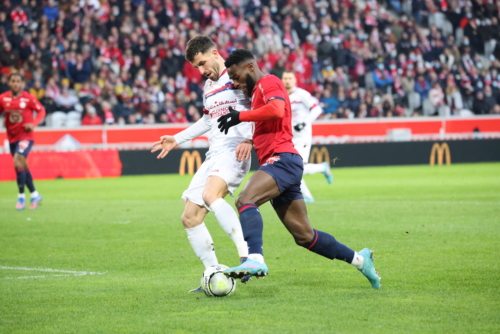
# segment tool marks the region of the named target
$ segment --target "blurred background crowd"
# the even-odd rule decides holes
[[[55,127],[107,124],[142,124],[195,122],[200,118],[203,103],[202,94],[204,79],[197,70],[184,60],[184,49],[188,40],[198,34],[208,35],[216,42],[219,51],[224,58],[235,48],[246,48],[256,54],[262,71],[280,76],[286,68],[295,71],[299,86],[307,90],[320,101],[324,110],[321,119],[346,118],[430,116],[437,115],[454,117],[500,113],[500,2],[491,0],[462,1],[416,0],[357,1],[341,0],[319,1],[303,0],[109,0],[4,0],[0,6],[0,92],[8,91],[7,78],[11,72],[20,72],[27,81],[26,90],[39,98],[49,113],[45,124]]]

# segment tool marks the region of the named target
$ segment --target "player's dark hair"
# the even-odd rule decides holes
[[[216,47],[215,43],[207,36],[200,35],[195,37],[188,41],[186,48],[185,55],[185,59],[189,61],[189,62],[193,62],[195,56],[199,53],[203,54],[212,49],[215,49]]]
[[[235,64],[237,65],[244,61],[252,59],[252,60],[256,58],[254,56],[249,50],[243,49],[237,49],[233,51],[232,52],[225,61],[225,67],[228,68]]]
[[[22,75],[18,72],[14,72],[10,74],[9,73],[8,80],[9,82],[10,80],[13,76],[20,76],[18,77],[22,80],[24,80]]]

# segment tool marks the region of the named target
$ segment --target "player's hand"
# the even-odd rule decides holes
[[[174,136],[165,135],[165,136],[160,137],[160,141],[155,142],[152,146],[151,154],[152,153],[156,152],[161,149],[160,153],[157,157],[157,159],[162,159],[173,149],[178,145],[174,137]]]
[[[28,132],[32,132],[34,129],[34,125],[31,123],[26,123],[28,124],[24,124],[25,131]]]
[[[306,124],[303,122],[304,123],[300,123],[294,126],[294,129],[298,132],[299,132],[305,128]]]
[[[237,146],[236,151],[236,156],[238,161],[250,160],[251,153],[253,146],[253,141],[248,139],[246,139],[243,141]]]
[[[229,113],[218,118],[218,127],[220,132],[224,132],[227,136],[227,134],[230,128],[242,122],[239,119],[239,112],[232,108],[233,107],[228,107]]]

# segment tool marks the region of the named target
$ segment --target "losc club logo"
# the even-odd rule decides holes
[[[431,150],[430,157],[430,164],[431,166],[435,165],[436,161],[435,160],[437,154],[437,164],[439,165],[443,165],[443,162],[445,158],[446,160],[446,165],[451,165],[451,154],[450,149],[447,143],[441,143],[443,144],[435,143],[434,143]]]
[[[200,167],[202,163],[202,160],[200,155],[198,151],[196,150],[191,152],[189,151],[184,151],[183,153],[180,161],[179,172],[180,175],[185,175],[186,171],[186,164],[187,166],[187,172],[189,175],[193,175]]]
[[[274,157],[269,158],[264,165],[264,166],[272,164],[275,162],[276,162],[280,160],[280,156],[272,156]]]
[[[309,163],[318,163],[326,162],[330,163],[330,158],[329,153],[326,147],[324,146],[319,149],[317,148],[319,147],[314,147],[311,152]]]

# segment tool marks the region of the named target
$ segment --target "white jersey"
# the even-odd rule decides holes
[[[322,112],[322,110],[317,101],[310,93],[303,89],[296,87],[289,96],[292,110],[292,127],[298,124],[305,123],[305,127],[299,132],[293,129],[294,138],[298,137],[310,140],[312,139],[312,124]]]
[[[228,107],[230,106],[237,110],[241,111],[250,109],[250,100],[242,91],[235,88],[227,73],[227,69],[225,69],[217,82],[207,79],[205,83],[203,95],[204,107],[204,116],[197,122],[185,130],[175,135],[176,142],[180,145],[205,133],[209,132],[209,150],[207,153],[207,158],[212,155],[218,154],[229,149],[235,149],[244,139],[252,139],[254,126],[253,122],[243,122],[229,129],[227,136],[219,130],[217,119],[221,116],[229,112]]]

